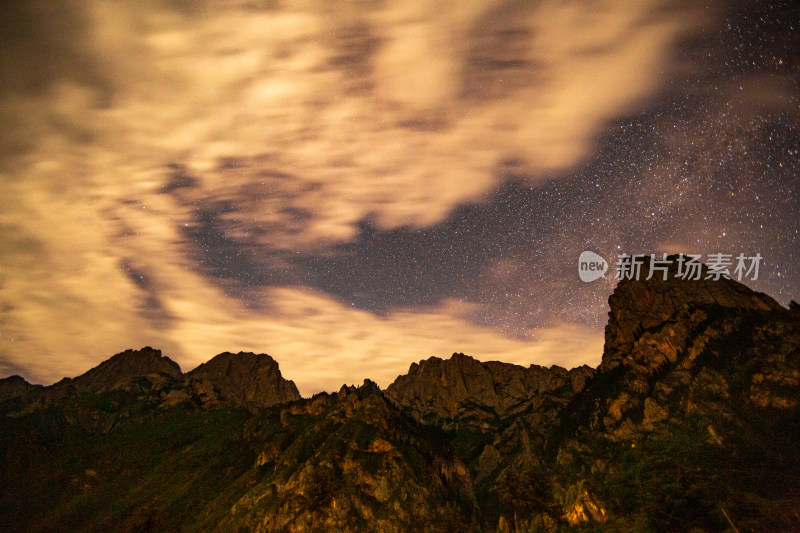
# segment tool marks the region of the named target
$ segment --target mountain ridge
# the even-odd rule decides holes
[[[800,313],[731,280],[681,280],[673,263],[665,279],[621,280],[611,297],[603,360],[596,369],[526,366],[480,361],[464,354],[421,360],[382,391],[373,381],[302,399],[269,356],[225,352],[184,375],[156,350],[114,359],[54,389],[70,393],[57,395],[14,378],[0,379],[0,465],[3,487],[19,487],[0,496],[0,528],[39,531],[62,527],[92,531],[247,529],[258,531],[570,531],[605,530],[800,531],[800,449]]]
[[[150,396],[153,402],[162,406],[168,406],[189,403],[208,409],[223,406],[245,407],[254,410],[301,399],[294,382],[283,378],[276,361],[268,355],[249,352],[230,353],[224,352],[184,374],[177,363],[162,355],[162,351],[147,346],[137,350],[130,349],[117,354],[75,378],[65,378],[49,386],[32,385],[19,376],[0,379],[0,400],[17,400],[10,409],[0,406],[0,413],[28,414],[33,410],[43,408],[60,399],[88,394],[96,394],[119,390]]]

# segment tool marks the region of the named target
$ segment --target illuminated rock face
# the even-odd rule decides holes
[[[516,365],[498,362],[481,362],[465,354],[456,353],[449,359],[445,360],[435,357],[411,365],[407,375],[399,376],[386,390],[387,397],[406,408],[418,419],[435,422],[447,428],[459,426],[480,428],[488,427],[503,418],[526,410],[546,397],[558,395],[562,398],[580,390],[587,378],[594,374],[594,370],[585,366],[568,371],[558,366],[549,368],[533,365],[527,368]]]
[[[657,366],[665,359],[673,362],[677,356],[676,350],[684,348],[690,330],[705,320],[705,309],[711,309],[731,313],[748,310],[782,312],[783,308],[769,296],[751,290],[741,283],[728,279],[708,279],[708,270],[703,266],[699,281],[677,278],[678,266],[675,256],[671,256],[672,262],[668,267],[666,280],[661,272],[654,272],[650,280],[646,279],[650,273],[645,263],[640,274],[641,280],[621,280],[609,300],[610,311],[605,333],[605,348],[600,370],[608,370],[620,364],[631,366]]]
[[[237,354],[226,352],[216,356],[187,374],[190,391],[199,396],[203,406],[207,407],[227,405],[232,406],[261,408],[300,399],[300,395],[294,383],[283,378],[276,362],[268,355],[241,352]]]

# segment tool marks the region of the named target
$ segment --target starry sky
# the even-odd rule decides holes
[[[156,346],[188,371],[223,350],[270,353],[305,395],[372,378],[384,387],[417,360],[462,351],[483,360],[571,367],[599,364],[616,257],[622,253],[762,254],[759,276],[745,283],[786,305],[800,293],[800,9],[789,2],[712,2],[607,0],[594,2],[409,0],[404,2],[301,0],[59,0],[32,2],[0,2],[0,373],[46,384],[79,374],[127,347]],[[577,274],[577,258],[584,249],[597,252],[613,264],[606,278],[583,284]]]

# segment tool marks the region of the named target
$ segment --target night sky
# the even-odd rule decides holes
[[[0,3],[0,177],[0,373],[46,384],[84,372],[116,352],[148,345],[160,348],[186,371],[226,350],[270,353],[305,395],[371,377],[384,387],[416,360],[461,351],[483,360],[571,367],[599,363],[616,259],[622,253],[762,254],[759,277],[745,283],[786,305],[800,294],[800,9],[789,2],[700,2],[358,1],[54,1]],[[577,258],[584,249],[597,252],[613,264],[606,278],[585,284],[577,276]]]

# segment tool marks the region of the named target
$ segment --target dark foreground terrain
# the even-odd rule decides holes
[[[159,351],[148,348],[120,353],[83,375],[48,387],[30,385],[18,376],[0,380],[0,531],[798,531],[800,522],[800,313],[732,281],[654,279],[621,282],[611,297],[603,360],[598,368],[523,367],[496,362],[483,363],[463,354],[421,361],[382,392],[373,382],[304,400],[268,355],[223,353],[187,374]]]

